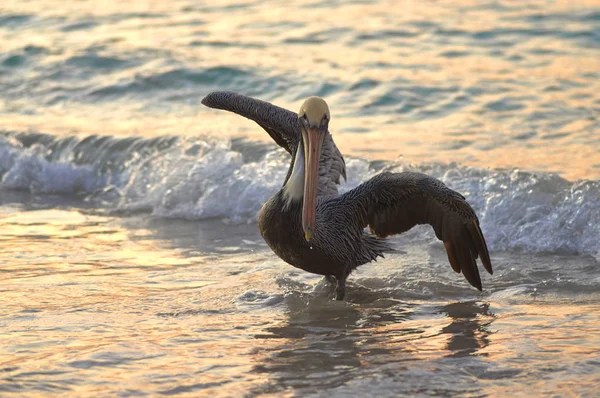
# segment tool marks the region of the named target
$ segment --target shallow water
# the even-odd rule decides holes
[[[265,248],[254,225],[228,226],[217,220],[200,223],[133,217],[105,217],[70,209],[31,208],[3,216],[2,288],[2,391],[23,394],[195,395],[250,396],[268,393],[291,395],[429,395],[548,394],[593,396],[597,393],[599,360],[598,339],[600,273],[597,261],[587,256],[493,252],[495,276],[484,276],[485,292],[480,294],[455,275],[446,264],[442,246],[417,239],[399,239],[405,252],[361,269],[350,278],[347,302],[331,302],[332,291],[319,277],[296,271],[279,260]]]
[[[219,6],[187,1],[157,2],[41,2],[36,0],[2,4],[0,15],[0,255],[0,395],[356,396],[521,395],[597,396],[600,377],[600,7],[594,2],[410,2],[399,8],[395,2],[221,2]],[[421,227],[394,239],[399,252],[359,269],[349,279],[347,302],[331,302],[332,291],[325,281],[284,264],[266,246],[257,231],[255,215],[266,199],[280,188],[290,159],[255,124],[236,116],[203,108],[199,100],[214,89],[236,90],[296,110],[304,96],[324,95],[331,106],[334,138],[346,156],[349,177],[340,190],[348,190],[382,170],[428,172],[465,195],[478,213],[491,252],[495,275],[483,275],[484,292],[479,293],[451,270],[442,247],[429,228]]]

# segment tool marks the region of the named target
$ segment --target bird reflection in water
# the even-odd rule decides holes
[[[299,389],[308,388],[312,390],[320,387],[329,388],[344,384],[355,377],[357,370],[367,365],[371,355],[386,357],[393,354],[384,344],[385,334],[376,333],[378,326],[390,324],[400,324],[412,314],[412,305],[389,299],[379,299],[366,304],[358,305],[341,302],[332,302],[326,297],[313,298],[307,305],[304,297],[297,295],[292,295],[285,298],[289,309],[287,322],[281,326],[265,328],[266,333],[254,336],[258,339],[281,339],[282,345],[273,348],[273,353],[254,367],[253,372],[269,374],[269,385],[260,387],[261,392],[281,391],[290,388]]]
[[[393,370],[389,377],[402,377],[398,374],[414,366],[415,361],[436,361],[444,357],[459,357],[471,355],[482,355],[477,352],[489,344],[489,326],[496,318],[489,310],[489,303],[476,302],[458,302],[438,307],[436,313],[446,314],[433,329],[428,321],[419,320],[425,303],[407,302],[385,298],[375,298],[359,304],[332,302],[325,297],[313,298],[307,303],[304,297],[296,294],[286,297],[286,303],[289,309],[287,322],[280,326],[266,328],[264,334],[255,335],[256,339],[281,339],[281,345],[272,348],[272,353],[255,365],[252,371],[268,375],[268,383],[258,388],[257,393],[282,391],[291,388],[297,391],[330,388],[345,384],[359,375],[370,374],[369,368],[389,364]],[[448,317],[452,321],[447,324]]]
[[[446,305],[441,308],[441,312],[446,314],[453,321],[442,329],[442,333],[449,334],[450,337],[447,343],[447,350],[451,352],[448,356],[465,356],[477,354],[478,351],[488,346],[490,342],[489,337],[490,333],[489,326],[495,319],[495,315],[489,311],[489,303],[483,302],[469,301],[471,302],[459,302]]]

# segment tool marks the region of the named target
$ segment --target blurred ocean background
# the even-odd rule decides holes
[[[118,396],[483,396],[528,395],[597,396],[600,379],[600,2],[588,0],[488,1],[453,0],[425,1],[139,1],[12,0],[0,4],[0,380],[0,396]],[[427,226],[395,238],[398,252],[376,263],[363,266],[349,278],[347,303],[331,302],[331,292],[321,278],[287,266],[267,248],[256,229],[256,212],[283,182],[290,159],[259,126],[239,116],[202,107],[200,100],[212,90],[234,90],[296,111],[306,96],[325,96],[332,113],[331,131],[348,164],[348,179],[340,190],[349,190],[382,170],[416,170],[431,174],[465,195],[479,214],[496,273],[483,276],[484,293],[477,292],[450,269],[442,246]]]

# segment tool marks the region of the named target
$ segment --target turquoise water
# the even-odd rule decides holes
[[[418,164],[426,160],[457,161],[481,167],[520,167],[528,170],[557,172],[570,179],[599,177],[600,42],[600,13],[594,2],[540,1],[521,2],[479,1],[411,2],[399,7],[393,2],[285,2],[231,1],[212,5],[187,1],[163,3],[131,2],[11,2],[3,6],[0,34],[3,46],[0,62],[0,119],[3,130],[33,130],[60,135],[94,133],[125,136],[200,135],[265,137],[252,124],[203,109],[199,101],[210,90],[228,89],[263,98],[296,110],[302,99],[310,95],[326,96],[334,112],[332,127],[344,152],[391,160],[401,155]]]
[[[573,3],[565,1],[321,2],[232,1],[215,4],[189,1],[149,2],[32,1],[2,3],[0,11],[0,309],[0,395],[123,396],[399,396],[597,395],[600,373],[600,7],[592,1]],[[442,246],[427,227],[393,238],[399,251],[384,260],[360,268],[349,280],[347,303],[330,302],[331,291],[320,278],[289,267],[268,250],[257,231],[255,216],[266,199],[280,188],[290,160],[259,127],[241,117],[204,108],[199,101],[212,90],[231,90],[267,100],[295,111],[307,95],[323,95],[331,107],[333,137],[347,159],[348,180],[340,189],[348,190],[383,170],[417,170],[431,174],[465,195],[479,214],[496,273],[484,276],[484,293],[478,293],[450,269]]]

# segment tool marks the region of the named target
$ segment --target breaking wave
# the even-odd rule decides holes
[[[61,194],[79,196],[93,207],[117,213],[147,212],[158,217],[194,219],[220,218],[229,223],[251,223],[265,201],[279,189],[287,171],[289,155],[271,145],[240,140],[227,140],[210,137],[198,138],[165,137],[146,139],[137,137],[115,138],[109,136],[59,137],[37,133],[15,133],[5,132],[0,135],[0,190],[24,190],[36,194]],[[343,193],[383,170],[392,171],[414,170],[433,175],[466,196],[477,212],[491,249],[587,254],[600,258],[600,181],[584,180],[572,182],[553,174],[524,172],[517,170],[486,170],[455,164],[425,164],[415,165],[398,162],[374,162],[350,157],[347,161],[348,180],[340,187]],[[408,238],[434,238],[429,230],[419,229]]]

